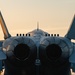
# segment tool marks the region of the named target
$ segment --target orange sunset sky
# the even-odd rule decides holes
[[[50,33],[57,33],[55,34],[59,33],[61,35],[59,36],[64,36],[67,32],[70,26],[75,13],[75,0],[0,0],[0,11],[1,11],[5,21],[8,29],[11,35],[13,36],[17,34],[18,33],[26,33],[31,31],[35,29],[36,29],[37,25],[37,21],[39,21],[39,25],[40,29],[41,29]],[[1,27],[0,28],[0,39],[3,39],[4,36],[3,35]]]

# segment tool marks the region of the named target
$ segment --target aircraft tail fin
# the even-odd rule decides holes
[[[9,33],[4,20],[2,15],[0,11],[0,22],[4,35],[4,39],[6,39],[10,37],[12,36],[9,34]]]
[[[71,25],[69,29],[67,34],[66,35],[67,38],[71,39],[75,39],[75,14]]]

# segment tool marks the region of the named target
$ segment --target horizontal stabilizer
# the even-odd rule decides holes
[[[74,44],[74,49],[71,56],[70,55],[69,62],[74,63],[75,63],[75,46]]]
[[[71,25],[69,30],[68,31],[67,35],[65,36],[70,39],[75,39],[75,14]]]
[[[6,56],[0,47],[0,60],[2,60],[6,59]]]

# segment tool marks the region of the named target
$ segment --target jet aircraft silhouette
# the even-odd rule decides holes
[[[4,75],[71,75],[71,71],[70,70],[71,68],[74,73],[75,71],[75,43],[70,41],[72,40],[70,39],[75,39],[75,15],[73,21],[70,27],[70,28],[67,33],[64,37],[61,37],[57,34],[58,35],[54,34],[55,35],[42,31],[44,30],[39,29],[39,27],[36,29],[30,32],[28,32],[25,36],[24,34],[22,35],[17,34],[17,36],[11,36],[10,33],[9,33],[4,20],[2,15],[0,11],[0,24],[2,28],[4,35],[4,39],[6,40],[0,41],[0,61],[3,61],[5,72],[4,70]],[[0,64],[1,66],[2,68],[2,64]]]

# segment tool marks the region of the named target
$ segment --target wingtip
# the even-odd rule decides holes
[[[1,15],[1,10],[0,13]]]
[[[70,39],[74,39],[75,41],[75,13],[70,27],[66,36],[66,37]]]
[[[0,13],[1,15],[1,10]]]
[[[75,19],[75,13],[74,15],[74,21]]]

